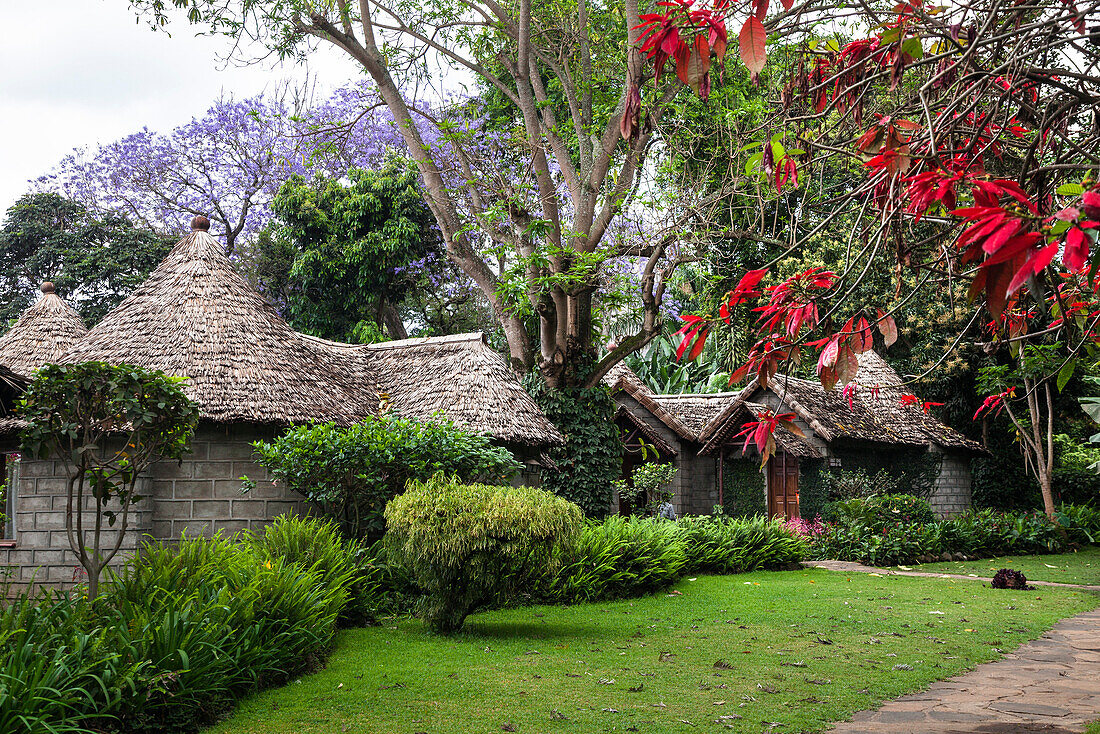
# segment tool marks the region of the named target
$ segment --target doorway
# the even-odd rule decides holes
[[[799,518],[799,493],[798,489],[799,467],[797,458],[784,452],[780,452],[769,458],[767,476],[768,506],[769,516],[787,519]]]

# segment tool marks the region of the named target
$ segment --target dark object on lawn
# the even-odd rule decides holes
[[[1030,590],[1035,587],[1028,585],[1026,577],[1022,572],[1015,570],[1006,568],[1002,568],[996,572],[991,583],[992,588],[1022,590]]]

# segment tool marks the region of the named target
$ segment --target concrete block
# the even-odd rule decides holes
[[[208,460],[228,459],[233,460],[251,460],[254,455],[254,448],[248,443],[240,441],[224,441],[226,442],[211,443],[209,447]]]
[[[231,508],[225,519],[243,520],[256,519],[267,519],[268,505],[269,503],[261,499],[235,499],[231,501]]]
[[[202,479],[200,480],[176,480],[174,483],[172,496],[176,499],[213,498],[213,482],[209,479]]]
[[[230,461],[207,461],[193,464],[193,476],[197,479],[231,479],[240,476],[234,472],[235,463]]]
[[[298,502],[278,501],[268,501],[266,511],[266,518],[271,519],[284,514],[298,514],[301,509],[302,503]]]
[[[234,519],[230,520],[213,520],[213,527],[215,531],[221,531],[223,534],[228,535],[249,530],[250,522],[244,519]]]
[[[192,516],[191,500],[167,500],[156,498],[153,505],[153,517],[158,520],[187,519]]]
[[[46,494],[54,495],[55,494],[65,494],[67,491],[67,479],[59,477],[40,477],[35,480],[35,494],[41,495]]]
[[[230,517],[230,502],[227,500],[197,500],[193,502],[192,513],[192,518],[215,518],[224,519]]]

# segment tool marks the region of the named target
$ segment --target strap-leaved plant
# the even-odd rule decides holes
[[[65,527],[69,543],[88,576],[88,596],[95,599],[102,571],[119,552],[127,530],[132,505],[141,499],[136,490],[139,478],[150,465],[161,460],[180,460],[189,452],[199,408],[185,396],[180,386],[182,379],[128,365],[112,366],[98,361],[72,365],[48,365],[40,369],[23,396],[19,410],[28,424],[21,436],[24,452],[35,459],[57,458],[67,473]],[[104,523],[115,530],[113,536],[104,536]],[[95,498],[88,508],[86,498]]]

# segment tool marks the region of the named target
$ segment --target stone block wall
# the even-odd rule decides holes
[[[270,479],[266,471],[253,461],[252,441],[274,437],[276,431],[256,426],[201,424],[192,441],[192,453],[180,463],[163,461],[152,466],[141,480],[139,492],[145,497],[131,509],[131,521],[115,566],[125,560],[146,538],[168,541],[177,540],[182,534],[210,536],[219,531],[231,533],[243,530],[258,530],[280,514],[302,512],[305,500]],[[14,538],[0,544],[0,569],[8,568],[8,579],[18,586],[31,582],[67,585],[80,578],[79,563],[70,548],[65,529],[66,483],[65,463],[57,460],[22,460],[19,465],[14,498]],[[246,493],[242,492],[242,475],[256,482],[256,486]],[[115,537],[110,529],[103,534],[107,538]],[[84,507],[92,508],[90,499]]]
[[[219,531],[227,534],[245,530],[258,530],[279,515],[300,512],[304,506],[303,498],[271,480],[266,470],[254,461],[251,443],[257,440],[269,440],[276,434],[273,430],[247,425],[202,425],[192,439],[192,454],[181,463],[160,461],[148,471],[148,490],[152,503],[152,521],[148,533],[157,540],[176,540],[183,534],[210,536]],[[256,486],[247,492],[242,491],[242,476],[252,480]]]
[[[71,549],[66,531],[67,475],[64,462],[51,460],[24,460],[18,464],[14,486],[13,517],[14,537],[6,541],[0,549],[0,568],[7,568],[7,579],[18,588],[33,583],[68,585],[83,578],[83,573],[76,555]],[[126,532],[117,561],[121,561],[137,547],[150,526],[151,500],[147,498],[132,506]],[[85,528],[94,528],[94,499],[86,496],[83,504],[85,511],[81,518]],[[106,525],[100,536],[103,547],[110,547],[117,539],[117,531]],[[91,542],[91,533],[86,533],[87,543]]]
[[[943,517],[950,517],[966,511],[971,508],[971,477],[969,456],[953,453],[944,453],[931,497],[929,501],[933,509]]]

